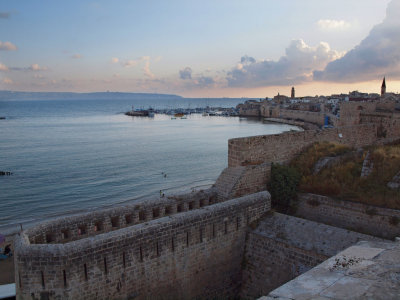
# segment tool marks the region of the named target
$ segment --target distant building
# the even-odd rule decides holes
[[[292,87],[291,92],[291,98],[294,99],[295,97],[295,89],[296,88]]]
[[[282,103],[286,102],[287,99],[288,101],[288,97],[284,95],[280,95],[278,92],[278,95],[274,96],[273,101],[276,103]]]
[[[384,97],[386,93],[386,87],[385,78],[384,76],[381,88],[381,97]]]

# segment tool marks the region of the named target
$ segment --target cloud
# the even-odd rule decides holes
[[[79,59],[83,57],[81,54],[75,54],[70,57],[74,59]]]
[[[11,84],[14,82],[12,80],[8,78],[5,78],[1,81],[5,84]]]
[[[20,67],[10,67],[9,70],[16,71],[35,71],[33,72],[39,71],[43,71],[48,70],[48,68],[43,66],[39,66],[39,64],[32,64],[31,66],[22,68]]]
[[[200,87],[208,87],[212,85],[214,85],[215,81],[212,77],[208,76],[199,76],[195,81],[196,85]]]
[[[180,78],[184,80],[188,79],[192,79],[192,69],[189,67],[185,67],[184,69],[180,70],[179,69],[179,74]]]
[[[10,13],[8,12],[0,12],[0,19],[8,19],[10,17]]]
[[[155,78],[155,75],[151,72],[150,67],[150,57],[148,56],[144,56],[146,57],[142,57],[142,60],[146,61],[145,62],[145,64],[143,68],[144,74],[146,76],[151,79]]]
[[[124,68],[125,67],[133,67],[137,65],[138,63],[138,61],[134,60],[129,60],[123,63]]]
[[[7,41],[8,42],[4,42],[0,41],[0,50],[9,51],[13,51],[17,50],[17,47],[13,44],[12,43]]]
[[[33,71],[43,71],[47,70],[47,67],[42,67],[38,65],[40,64],[32,64],[31,66],[27,68],[28,70]]]
[[[331,49],[327,43],[322,42],[315,47],[308,46],[302,39],[292,41],[286,49],[285,54],[277,61],[267,60],[257,61],[254,57],[243,56],[237,66],[227,73],[227,79],[229,87],[258,87],[272,85],[288,85],[312,80],[312,75],[314,70],[321,70],[330,62],[340,57],[341,53]]]
[[[113,57],[112,59],[111,57],[111,62],[114,63],[118,63],[119,62],[119,58]]]
[[[9,70],[8,67],[0,62],[0,71],[8,71]]]
[[[345,30],[350,28],[352,24],[344,20],[336,20],[326,19],[322,19],[317,22],[317,27],[318,25],[319,29],[328,31],[341,30]]]
[[[394,79],[400,79],[400,0],[392,0],[387,7],[386,17],[382,23],[377,25],[372,29],[367,37],[358,45],[341,58],[329,63],[323,71],[314,71],[314,80],[341,82],[357,82],[380,78],[385,75],[389,76]]]
[[[184,80],[184,85],[187,89],[196,88],[201,88],[213,86],[216,84],[216,80],[213,77],[209,76],[204,76],[203,74],[193,75],[193,71],[191,67],[186,67],[183,69],[179,70],[179,75],[180,79]]]

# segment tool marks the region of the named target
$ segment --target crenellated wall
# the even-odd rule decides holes
[[[116,230],[166,216],[195,209],[216,203],[218,201],[216,189],[209,189],[193,193],[168,197],[137,201],[133,204],[95,211],[74,216],[60,217],[55,220],[46,222],[27,230],[26,233],[32,244],[55,243],[64,243]]]
[[[191,209],[152,219],[145,222],[125,227],[115,230],[61,243],[34,244],[29,241],[40,232],[47,232],[63,226],[42,226],[20,234],[15,241],[15,254],[17,299],[168,299],[211,298],[231,298],[239,294],[241,278],[241,266],[244,250],[247,225],[257,220],[270,209],[270,197],[268,191],[201,207],[196,203]],[[141,207],[152,214],[153,204],[146,206]],[[85,214],[88,224],[93,224]],[[109,210],[103,214],[109,215]]]

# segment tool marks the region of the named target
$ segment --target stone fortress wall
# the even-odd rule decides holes
[[[268,217],[261,220],[257,228],[249,233],[247,238],[242,281],[241,297],[245,299],[253,299],[267,294],[272,290],[289,281],[301,274],[309,270],[332,256],[352,245],[360,241],[383,241],[382,239],[371,236],[303,219],[277,213],[271,213]]]
[[[132,204],[106,209],[66,217],[43,223],[25,231],[31,244],[39,244],[64,243],[105,233],[152,220],[162,217],[214,204],[218,201],[216,190],[211,188],[200,192],[170,197],[136,201]]]
[[[368,234],[387,239],[393,239],[400,236],[400,211],[352,202],[335,199],[321,195],[309,194],[300,194],[295,215],[299,217],[337,227]]]
[[[346,126],[330,129],[289,132],[278,135],[250,137],[228,140],[228,168],[223,171],[212,188],[202,192],[141,202],[52,221],[23,232],[15,239],[15,250],[17,299],[149,299],[228,298],[240,296],[251,299],[262,295],[300,274],[359,240],[373,240],[377,238],[351,231],[365,225],[368,221],[361,208],[352,212],[346,205],[336,206],[322,198],[301,202],[299,215],[335,225],[343,219],[356,216],[348,228],[339,228],[289,216],[272,213],[263,218],[270,208],[270,196],[266,189],[272,163],[284,163],[294,158],[297,153],[314,142],[327,141],[340,143],[355,147],[392,142],[400,138],[400,125],[393,116],[383,119],[372,113],[377,107],[366,107],[355,117],[349,113]],[[393,225],[397,213],[378,210],[376,216],[371,217],[367,233],[381,232]],[[390,237],[399,231],[399,224],[388,233],[379,236]],[[363,123],[374,118],[372,123]]]
[[[326,113],[322,112],[317,112],[298,110],[288,109],[282,108],[277,105],[274,106],[270,103],[264,101],[260,106],[260,116],[268,118],[279,118],[293,120],[298,120],[314,124],[317,124],[321,126],[324,125]]]
[[[294,158],[301,150],[314,143],[323,141],[334,142],[347,145],[353,147],[360,147],[370,145],[377,143],[386,143],[396,140],[400,137],[400,124],[393,124],[393,130],[384,138],[377,137],[377,126],[374,124],[365,124],[335,128],[331,128],[320,130],[309,130],[298,132],[287,132],[275,135],[265,135],[241,138],[230,139],[228,143],[228,167],[255,165],[267,162],[273,162],[278,163],[287,162]]]
[[[22,233],[15,240],[15,252],[17,299],[184,299],[200,297],[205,298],[223,297],[228,298],[238,294],[241,280],[241,262],[244,251],[247,224],[257,220],[270,209],[270,197],[267,191],[256,194],[200,207],[200,199],[191,207],[190,201],[185,207],[186,211],[178,212],[178,201],[170,215],[166,216],[162,214],[153,218],[151,216],[155,208],[154,203],[140,205],[144,211],[150,212],[150,217],[146,222],[124,227],[107,233],[89,234],[92,220],[97,220],[99,215],[108,215],[112,220],[114,210],[96,212],[92,219],[89,215],[78,216],[62,221],[54,221]],[[78,232],[80,222],[86,222],[89,236],[78,239],[71,232],[71,239],[62,243],[55,243],[57,239],[48,242],[36,240],[66,225]],[[165,211],[165,207],[175,205],[169,201],[159,201],[159,212]],[[132,213],[132,207],[116,211],[128,214]],[[31,243],[37,241],[43,243]]]

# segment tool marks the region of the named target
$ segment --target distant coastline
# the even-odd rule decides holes
[[[184,98],[178,95],[170,94],[146,93],[138,93],[116,92],[96,92],[86,93],[64,92],[30,92],[12,91],[0,90],[0,101],[3,100],[114,100],[135,99],[139,98],[144,100],[149,99],[179,99]]]

